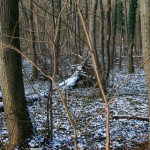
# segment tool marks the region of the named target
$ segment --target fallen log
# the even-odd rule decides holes
[[[82,65],[78,65],[75,72],[74,72],[72,76],[67,79],[59,84],[59,87],[64,90],[69,89],[71,89],[72,87],[72,89],[76,87],[77,83],[81,80],[84,75],[85,77],[85,74],[83,70],[83,66]]]
[[[134,116],[120,116],[114,115],[116,116],[112,116],[111,119],[133,119],[142,121],[146,121],[149,122],[149,118],[146,118]]]

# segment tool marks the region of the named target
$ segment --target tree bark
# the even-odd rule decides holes
[[[98,0],[93,0],[92,3],[91,10],[90,11],[89,26],[89,35],[93,49],[94,49],[95,54],[98,66],[99,68],[100,66],[100,64],[98,58],[98,54],[96,44],[96,12],[97,8]]]
[[[127,10],[127,0],[124,1],[124,5],[125,17],[125,26],[126,40],[126,45],[128,48],[128,28],[127,15],[128,17]]]
[[[110,54],[110,67],[113,68],[114,66],[114,55],[116,44],[116,33],[117,19],[117,0],[114,0],[113,3],[114,7],[113,5],[113,11],[112,18],[113,22],[112,27],[112,48]]]
[[[129,3],[129,14],[128,29],[129,29],[128,32],[128,39],[129,43],[128,54],[128,72],[130,73],[134,73],[134,69],[133,56],[133,51],[134,39],[135,35],[136,19],[136,14],[137,4],[137,0],[130,0]]]
[[[2,88],[2,92],[4,105],[4,109],[7,127],[9,132],[9,150],[13,149],[15,145],[17,145],[21,147],[26,143],[26,139],[31,137],[32,133],[32,124],[30,120],[25,99],[24,90],[22,71],[21,56],[11,48],[6,45],[11,45],[16,48],[19,49],[19,22],[18,24],[19,16],[19,10],[18,6],[19,0],[1,0],[1,9],[0,16],[1,20],[2,42],[2,47],[0,50],[0,73],[1,71],[0,79]]]
[[[106,3],[106,38],[105,39],[106,43],[106,47],[105,45],[106,49],[106,54],[107,58],[106,69],[105,80],[107,81],[109,75],[110,67],[110,44],[109,46],[110,43],[111,29],[110,15],[111,11],[111,0],[107,0]]]
[[[144,59],[145,61],[149,59],[149,61],[145,64],[144,68],[145,67],[147,81],[148,89],[148,95],[149,111],[149,120],[150,118],[150,12],[149,14],[150,10],[150,0],[142,0],[140,1],[141,13],[141,25],[142,41],[142,46]],[[148,149],[150,149],[150,131],[149,134],[149,142],[148,147],[149,145]]]
[[[36,39],[35,34],[34,22],[33,17],[34,19],[34,15],[33,10],[34,12],[33,6],[33,2],[34,1],[30,0],[30,9],[31,13],[30,16],[30,20],[31,34],[31,40],[32,38],[30,52],[31,59],[35,64],[36,62],[36,50],[35,43]],[[36,79],[38,77],[38,73],[37,70],[33,65],[32,68],[32,77]]]
[[[55,71],[57,71],[54,73],[58,74],[59,72],[58,66],[57,63],[58,65],[58,60],[60,52],[60,35],[61,21],[61,17],[60,19],[59,15],[61,11],[61,0],[55,0],[57,1],[52,0],[52,4],[53,8],[52,6],[53,15],[53,19],[54,37],[55,38],[56,33],[57,35],[56,39],[54,39],[54,48],[53,46],[54,50],[56,62],[56,66],[54,67],[56,67]],[[57,17],[55,18],[54,16],[56,15]],[[58,27],[58,32],[57,30]]]
[[[105,49],[104,51],[104,13],[103,4],[102,0],[99,0],[99,5],[100,11],[99,9],[100,13],[100,49],[101,49],[100,53],[101,63],[101,67],[104,73],[105,69],[105,65],[104,54]]]

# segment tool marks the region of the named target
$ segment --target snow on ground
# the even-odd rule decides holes
[[[3,102],[0,102],[0,108],[4,107],[3,106]]]
[[[29,99],[34,98],[38,98],[39,94],[42,97],[33,103],[29,103],[28,107],[33,124],[36,129],[35,136],[31,140],[29,144],[31,148],[52,149],[73,149],[73,130],[69,122],[63,107],[57,91],[53,91],[53,120],[54,124],[53,135],[53,143],[47,137],[48,133],[47,118],[47,98],[44,96],[48,93],[49,81],[38,81],[32,82],[31,86],[28,81],[27,83],[27,79],[24,75],[25,81],[25,85],[26,95]],[[96,88],[88,87],[86,88],[78,88],[71,90],[67,90],[67,104],[70,110],[76,119],[77,123],[78,145],[79,149],[103,149],[105,146],[106,136],[105,121],[106,123],[105,115],[105,111],[100,115],[97,113],[106,106],[103,101],[99,96],[99,90]],[[110,105],[110,112],[111,116],[115,115],[122,116],[120,115],[129,116],[148,117],[148,103],[146,91],[147,91],[146,87],[145,76],[144,70],[142,69],[122,88],[120,92],[114,100]],[[112,149],[119,148],[124,150],[126,145],[130,148],[134,147],[138,142],[142,142],[148,140],[148,122],[136,120],[122,119],[111,119],[110,124],[110,131],[111,145]],[[126,70],[120,71],[115,71],[113,82],[110,76],[110,84],[108,89],[108,93],[112,84],[116,83],[120,80],[115,89],[111,91],[110,99],[114,94],[120,86],[130,75],[126,75]],[[0,136],[0,140],[6,143],[8,135],[4,120],[4,113],[0,113],[0,130],[1,134]],[[87,123],[95,117],[97,114],[98,116],[96,120],[84,130],[83,130]],[[24,63],[25,69],[28,74],[28,76],[31,71],[27,63]],[[82,135],[79,134],[83,131]]]

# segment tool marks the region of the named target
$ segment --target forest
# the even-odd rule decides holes
[[[150,0],[0,0],[0,150],[64,150],[150,150],[150,133],[149,129],[150,111],[150,7]]]

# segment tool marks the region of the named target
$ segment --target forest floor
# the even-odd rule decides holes
[[[148,141],[148,130],[149,126],[147,121],[140,120],[135,118],[136,117],[144,118],[148,118],[148,106],[147,89],[146,85],[144,69],[142,69],[134,75],[132,79],[127,82],[114,99],[110,104],[110,131],[111,149],[116,150],[126,150],[132,149],[136,147],[140,149],[141,145],[146,145],[144,144],[139,144]],[[35,128],[35,134],[29,143],[30,147],[34,149],[37,148],[46,150],[53,149],[73,149],[73,130],[69,122],[65,111],[57,91],[53,91],[53,97],[52,95],[53,103],[53,142],[49,142],[48,134],[47,117],[47,108],[48,100],[45,95],[47,95],[49,87],[49,82],[47,81],[40,80],[32,81],[27,79],[30,78],[31,69],[28,63],[24,61],[24,69],[25,93],[28,98],[28,108],[33,124]],[[74,89],[66,91],[67,104],[70,110],[73,114],[77,121],[78,148],[82,150],[83,149],[95,150],[98,149],[104,149],[106,140],[106,133],[105,122],[106,124],[105,112],[99,115],[99,111],[105,107],[105,103],[100,96],[98,88],[94,87],[87,87],[81,88],[79,87]],[[113,74],[110,78],[108,92],[110,92],[110,100],[119,88],[131,75],[128,75],[126,68],[121,71],[116,69]],[[7,143],[8,139],[8,134],[7,129],[5,124],[4,113],[0,111],[0,139],[3,143]],[[97,116],[95,120],[86,128],[83,128],[96,116]],[[114,84],[117,84],[115,88],[111,90]],[[37,100],[34,103],[31,99]],[[128,119],[120,117],[129,117]]]

